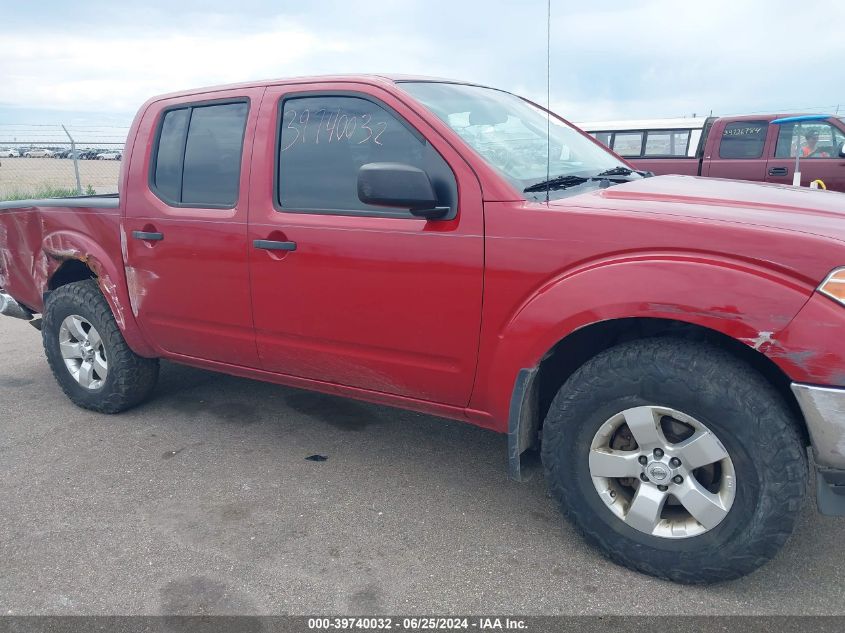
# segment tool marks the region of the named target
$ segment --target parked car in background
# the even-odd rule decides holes
[[[71,150],[69,149],[60,149],[54,150],[53,155],[54,158],[61,159],[67,158],[70,154]]]
[[[101,152],[100,150],[87,149],[80,152],[79,158],[85,160],[92,160],[96,159]]]
[[[110,151],[101,153],[97,157],[97,159],[102,160],[121,160],[122,156],[120,152],[116,151]]]
[[[30,149],[23,155],[28,158],[35,158],[44,157],[51,158],[54,154],[52,150],[40,148],[42,149],[37,148],[35,149]]]
[[[773,120],[799,115],[781,114],[719,117],[578,123],[579,127],[640,169],[650,171],[656,175],[669,174],[693,175],[785,184],[792,184],[796,153],[801,152],[801,184],[807,186],[812,180],[821,180],[829,190],[845,191],[845,119],[833,115],[818,121],[772,125]]]
[[[63,393],[80,407],[113,414],[137,405],[153,393],[161,359],[448,417],[506,434],[510,475],[521,481],[521,454],[539,446],[551,494],[580,531],[614,561],[660,577],[688,583],[721,581],[747,574],[777,554],[801,516],[808,480],[807,446],[813,447],[818,507],[824,513],[845,516],[845,194],[685,176],[645,177],[570,123],[515,95],[479,85],[409,77],[337,76],[273,81],[187,91],[151,99],[141,107],[128,134],[120,195],[0,202],[0,312],[31,321],[40,329],[47,361]],[[741,133],[740,155],[757,132]]]
[[[16,149],[12,148],[5,148],[0,150],[0,157],[8,157],[6,158],[20,157],[20,153]]]

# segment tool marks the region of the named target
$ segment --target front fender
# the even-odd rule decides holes
[[[761,351],[778,364],[790,378],[797,382],[845,388],[845,307],[820,293],[815,293],[791,323],[775,339],[761,347]]]
[[[812,288],[784,274],[744,262],[730,260],[676,255],[639,255],[588,264],[562,274],[531,294],[496,331],[486,338],[488,360],[481,363],[471,408],[491,412],[498,430],[506,431],[509,401],[520,369],[535,367],[556,344],[579,329],[603,321],[628,318],[657,318],[686,322],[720,332],[757,349],[774,340],[800,310],[813,292]]]

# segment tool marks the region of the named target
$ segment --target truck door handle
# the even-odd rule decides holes
[[[132,234],[133,238],[146,241],[160,241],[164,239],[163,233],[157,232],[137,231],[133,231]]]
[[[773,167],[768,170],[768,174],[771,176],[784,176],[788,175],[788,168],[784,167]]]
[[[296,243],[292,241],[255,240],[253,243],[255,248],[267,250],[288,251],[295,251],[297,247]]]

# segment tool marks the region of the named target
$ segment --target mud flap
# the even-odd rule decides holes
[[[540,422],[537,412],[537,403],[535,381],[539,368],[521,369],[516,378],[509,409],[508,438],[508,454],[509,476],[513,481],[523,482],[522,454],[536,445],[537,441]]]

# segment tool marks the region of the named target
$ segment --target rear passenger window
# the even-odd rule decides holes
[[[769,124],[765,121],[744,121],[742,122],[734,122],[727,124],[722,134],[719,150],[719,157],[730,159],[756,159],[762,156]]]
[[[657,131],[648,131],[647,136],[644,155],[653,157],[660,156],[674,157],[675,156],[686,156],[690,134],[689,130],[659,130]]]
[[[237,203],[240,175],[242,150],[248,103],[238,102],[180,108],[166,112],[162,122],[152,172],[151,187],[168,204],[178,206],[231,208]]]
[[[185,142],[185,136],[190,113],[190,108],[168,111],[164,117],[160,133],[154,171],[153,185],[165,199],[179,201],[181,196],[182,166],[182,158]]]
[[[412,217],[407,209],[394,209],[363,204],[358,197],[358,171],[362,165],[375,162],[390,162],[407,164],[425,170],[442,205],[456,208],[457,188],[453,174],[447,163],[427,141],[389,111],[375,102],[360,97],[328,96],[295,97],[284,100],[278,144],[277,201],[282,210],[317,213],[360,214],[396,217]]]
[[[642,152],[642,148],[643,132],[616,132],[613,143],[613,150],[621,156],[640,156]]]

